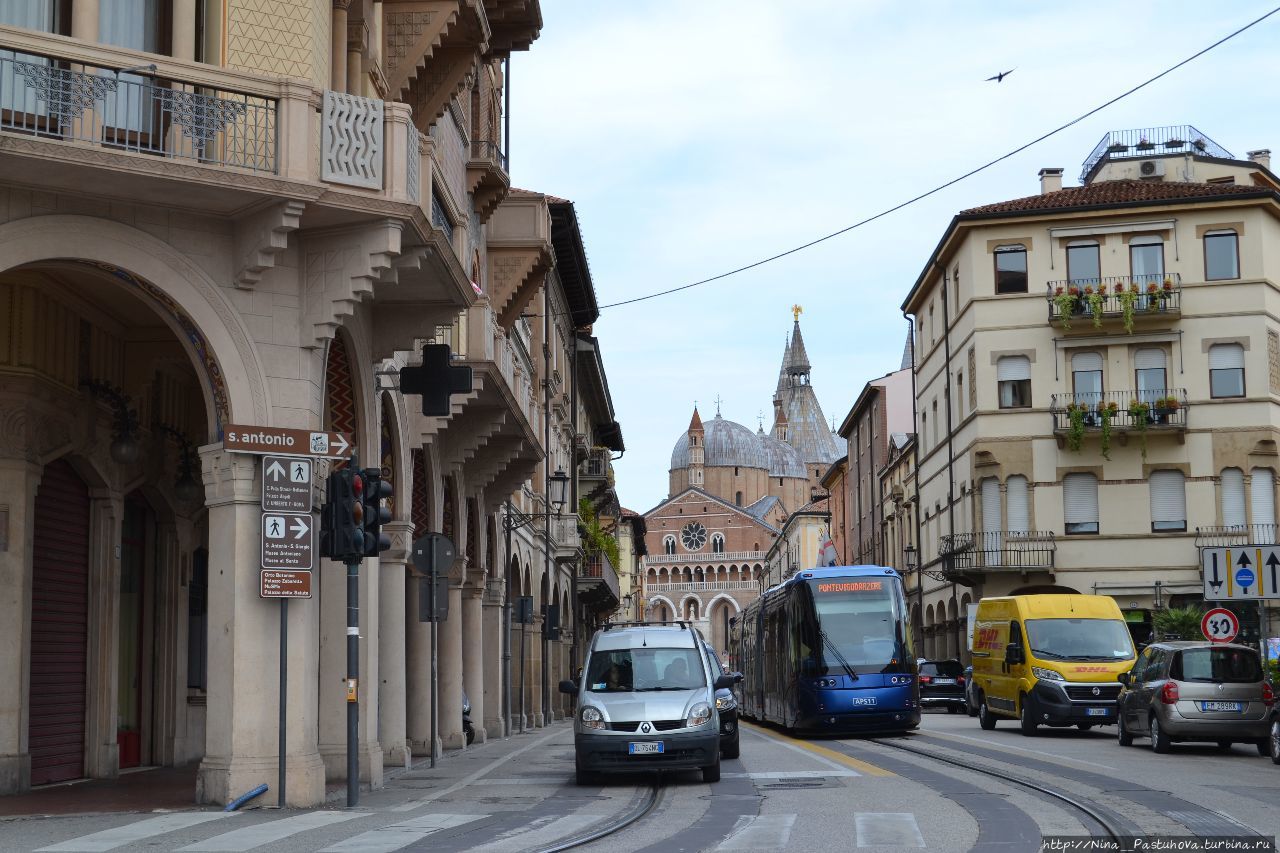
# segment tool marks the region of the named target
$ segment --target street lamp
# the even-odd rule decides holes
[[[905,561],[905,567],[908,572],[914,571],[916,567],[916,548],[912,545],[908,544],[904,549]]]
[[[570,477],[562,470],[558,469],[549,478],[550,491],[549,498],[555,509],[558,516],[567,502],[570,483]]]

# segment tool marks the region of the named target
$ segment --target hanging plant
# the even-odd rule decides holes
[[[1129,412],[1132,424],[1138,430],[1140,437],[1140,447],[1143,460],[1147,459],[1147,435],[1148,419],[1151,409],[1147,403],[1136,400],[1129,405]]]
[[[1095,290],[1091,287],[1085,287],[1086,299],[1091,315],[1092,313],[1093,324],[1095,328],[1101,328],[1102,324],[1103,307],[1105,294],[1105,285],[1101,285]]]
[[[1134,312],[1138,297],[1136,286],[1126,289],[1121,285],[1117,285],[1116,294],[1120,303],[1123,324],[1127,334],[1132,334],[1134,323]]]
[[[1079,452],[1081,448],[1085,430],[1085,406],[1072,403],[1068,404],[1069,428],[1067,436],[1067,447],[1073,452]]]
[[[1065,330],[1070,330],[1070,316],[1074,311],[1077,299],[1077,289],[1073,287],[1066,291],[1060,286],[1055,289],[1055,293],[1052,299],[1060,319],[1062,326]]]
[[[1109,454],[1113,420],[1118,413],[1118,405],[1114,402],[1108,402],[1098,407],[1101,429],[1101,454],[1108,462],[1111,458]]]

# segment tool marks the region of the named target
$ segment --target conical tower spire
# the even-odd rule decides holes
[[[787,371],[787,365],[790,359],[791,345],[790,337],[788,335],[784,340],[784,351],[780,367],[779,376],[774,398],[775,407],[781,401],[784,391],[788,384]]]
[[[807,377],[811,371],[811,367],[800,329],[797,316],[794,322],[791,338],[784,369],[787,374],[792,377],[802,376]]]

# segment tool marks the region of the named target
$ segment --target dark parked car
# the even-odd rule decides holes
[[[1225,751],[1234,743],[1254,744],[1262,756],[1273,754],[1274,723],[1272,718],[1274,695],[1264,676],[1258,650],[1248,646],[1197,641],[1170,641],[1148,645],[1129,672],[1121,676],[1122,689],[1118,699],[1118,742],[1129,747],[1135,737],[1149,737],[1154,752],[1167,753],[1172,743],[1183,741],[1210,741]]]
[[[964,692],[966,703],[967,712],[970,717],[976,717],[979,713],[978,693],[975,682],[972,677],[973,667],[970,665],[965,668],[964,673]]]
[[[740,754],[740,742],[736,699],[733,691],[727,688],[720,688],[715,691],[715,702],[720,721],[720,749],[722,757],[730,759],[738,758]],[[726,675],[732,676],[738,683],[743,679],[741,673],[731,673],[722,663],[712,647],[704,641],[704,648],[713,676]]]
[[[925,660],[919,664],[920,700],[922,708],[937,707],[946,707],[949,713],[955,713],[967,707],[965,688],[967,681],[963,667],[958,660],[945,660],[933,661]]]

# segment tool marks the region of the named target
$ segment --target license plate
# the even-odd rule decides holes
[[[934,680],[934,684],[941,685],[952,685],[956,684],[955,679],[939,678]]]
[[[657,742],[629,742],[629,754],[635,755],[646,754],[660,754],[664,752],[664,742],[659,741]]]
[[[876,697],[854,697],[851,701],[854,706],[873,706],[877,704],[878,700]]]
[[[1110,714],[1110,709],[1106,708],[1088,708],[1085,713],[1089,716],[1106,716]]]
[[[1243,710],[1242,703],[1237,702],[1217,701],[1206,701],[1200,703],[1201,711],[1217,711],[1240,712]]]

